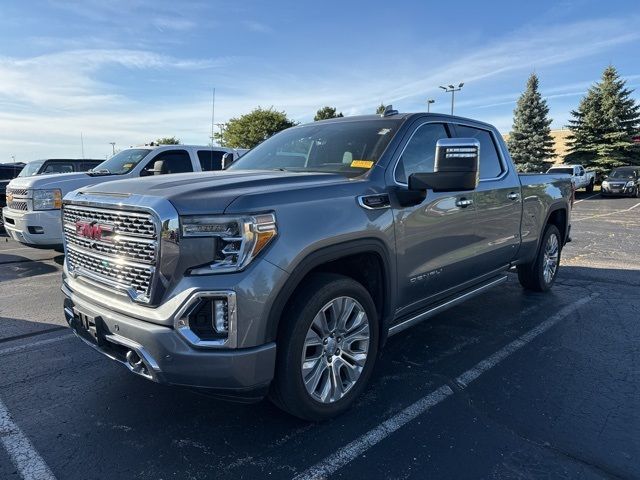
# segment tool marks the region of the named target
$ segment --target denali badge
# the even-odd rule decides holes
[[[109,241],[109,236],[113,233],[114,229],[112,225],[99,224],[95,221],[91,222],[79,220],[75,222],[76,234],[79,236],[89,239],[99,241]]]

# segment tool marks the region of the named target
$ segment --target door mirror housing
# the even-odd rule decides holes
[[[480,142],[472,138],[457,138],[453,139],[439,139],[436,144],[434,173],[414,173],[409,176],[408,183],[409,190],[420,191],[433,190],[434,192],[469,191],[476,189],[479,181]]]

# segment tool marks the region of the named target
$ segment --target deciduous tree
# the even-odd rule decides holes
[[[237,148],[252,148],[278,132],[297,124],[288,118],[285,112],[277,111],[272,108],[266,109],[259,107],[249,113],[229,120],[221,132],[213,134],[219,143],[228,147]]]

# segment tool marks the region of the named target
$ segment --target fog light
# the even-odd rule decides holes
[[[43,227],[39,226],[29,226],[28,229],[29,233],[34,234],[43,234],[44,232],[44,231]]]
[[[228,310],[227,301],[222,299],[214,300],[213,319],[213,327],[217,333],[224,334],[228,333]]]

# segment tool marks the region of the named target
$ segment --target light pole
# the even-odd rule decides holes
[[[460,83],[457,88],[453,85],[448,85],[448,87],[442,86],[438,87],[442,89],[447,93],[451,93],[452,94],[451,101],[451,115],[453,115],[454,109],[454,104],[455,92],[461,90],[464,84],[465,83]]]
[[[115,146],[116,142],[108,142],[111,144],[112,148],[112,155],[115,155]]]
[[[430,105],[436,102],[435,101],[434,99],[428,99],[427,102],[427,113],[431,112],[430,111]]]

